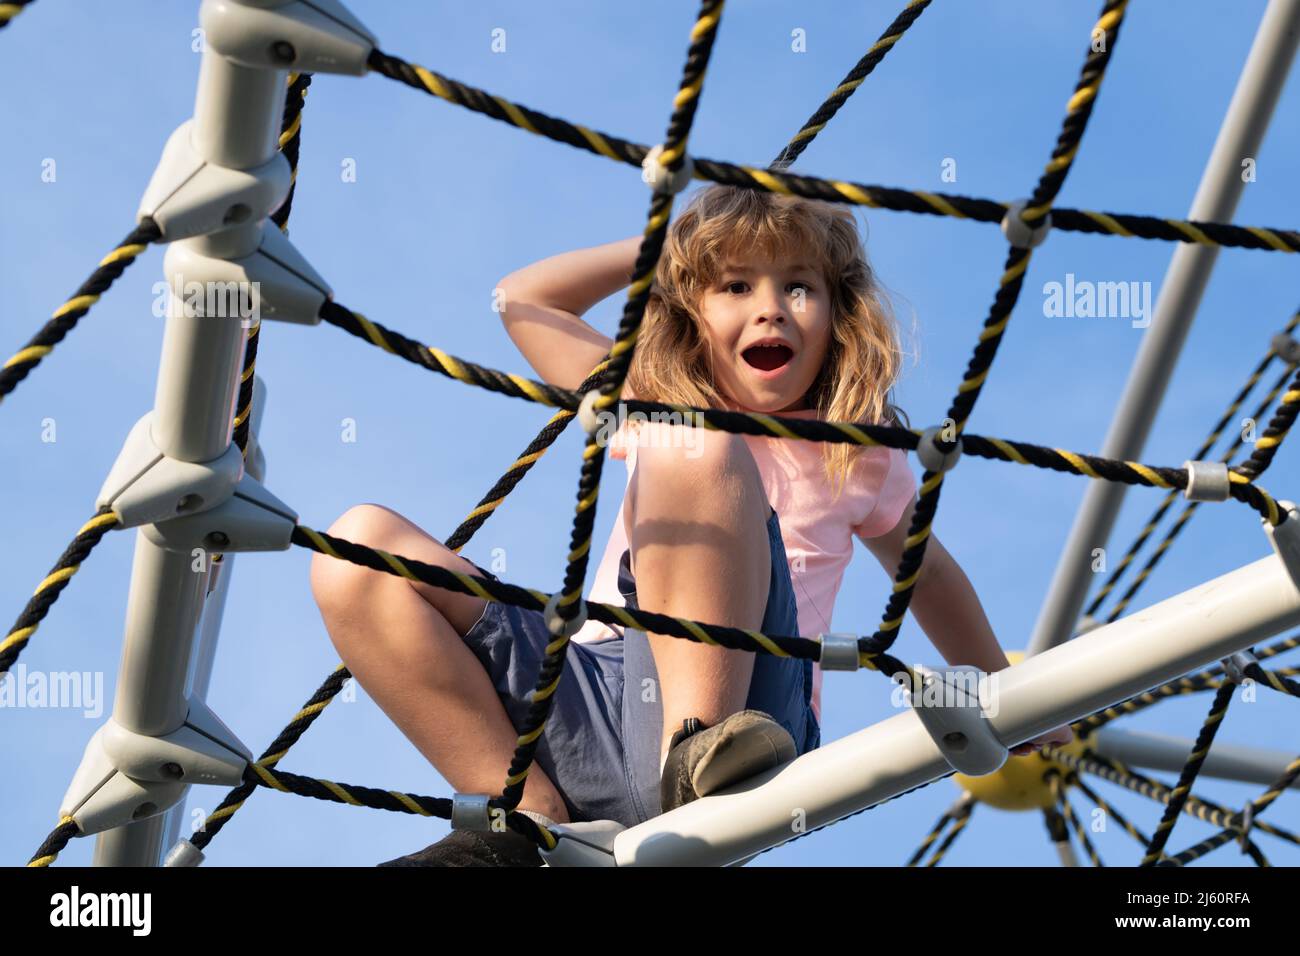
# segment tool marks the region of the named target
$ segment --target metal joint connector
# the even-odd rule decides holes
[[[1242,826],[1237,838],[1242,853],[1248,853],[1247,843],[1250,831],[1253,826],[1254,811],[1255,809],[1253,801],[1249,801],[1245,806],[1242,812]]]
[[[694,176],[694,162],[688,153],[684,155],[680,166],[675,172],[659,164],[659,158],[664,151],[661,143],[650,150],[642,162],[642,179],[658,194],[676,194],[685,189]]]
[[[1277,504],[1285,518],[1278,526],[1271,525],[1267,518],[1261,517],[1261,524],[1275,553],[1282,561],[1294,585],[1300,590],[1300,519],[1297,515],[1297,507],[1294,502],[1287,500],[1278,500]]]
[[[940,473],[950,470],[957,462],[961,455],[961,439],[960,435],[952,442],[943,442],[954,446],[946,451],[939,447],[939,435],[946,430],[946,426],[932,426],[923,432],[916,450],[917,458],[929,472]]]
[[[945,759],[958,772],[973,776],[981,776],[998,770],[1007,760],[1009,751],[994,734],[992,726],[983,715],[978,688],[972,691],[971,680],[984,675],[979,668],[969,665],[949,666],[941,672],[920,666],[915,667],[920,686],[909,689],[913,709]]]
[[[576,416],[580,426],[590,436],[594,436],[601,426],[601,416],[595,410],[595,404],[603,396],[599,388],[594,388],[583,394]]]
[[[1300,364],[1300,342],[1284,331],[1280,331],[1273,336],[1270,343],[1271,350],[1281,358],[1286,363],[1292,365]]]
[[[1010,204],[1001,222],[1001,229],[1012,246],[1019,248],[1032,248],[1041,244],[1046,238],[1051,228],[1051,215],[1049,211],[1040,225],[1031,229],[1023,220],[1021,215],[1027,204],[1028,200],[1018,200]]]
[[[585,600],[579,602],[577,615],[571,619],[564,619],[559,612],[559,602],[561,594],[557,592],[549,598],[544,610],[544,620],[550,633],[556,636],[572,637],[586,622],[588,618]]]

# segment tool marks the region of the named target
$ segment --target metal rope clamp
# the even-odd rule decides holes
[[[945,759],[954,770],[970,776],[981,776],[997,771],[1007,760],[1009,751],[994,734],[992,726],[984,716],[979,697],[979,679],[984,675],[980,669],[971,665],[951,666],[941,673],[919,665],[914,668],[921,686],[910,688],[910,701],[915,712]]]
[[[488,794],[453,794],[451,817],[451,829],[491,831],[492,827]]]
[[[1051,228],[1051,215],[1049,211],[1039,225],[1031,228],[1022,218],[1022,214],[1029,200],[1017,200],[1009,205],[1000,225],[1005,237],[1015,248],[1032,248],[1038,246],[1045,240]]]
[[[821,646],[819,665],[823,671],[856,671],[860,666],[858,636],[853,633],[820,633],[819,638]]]
[[[204,861],[205,855],[188,839],[182,838],[175,844],[167,854],[162,864],[163,867],[196,867]]]
[[[1222,462],[1198,461],[1188,460],[1182,464],[1188,473],[1188,483],[1184,493],[1186,499],[1194,501],[1226,501],[1230,496],[1230,478],[1227,464]]]
[[[1246,669],[1252,665],[1258,664],[1257,658],[1249,651],[1240,651],[1222,661],[1226,675],[1237,685],[1242,685],[1245,681],[1253,679],[1246,674]]]

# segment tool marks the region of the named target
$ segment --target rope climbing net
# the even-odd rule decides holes
[[[318,318],[407,361],[470,385],[558,409],[444,543],[458,554],[575,418],[587,430],[563,587],[552,594],[456,571],[351,542],[294,522],[290,543],[361,566],[447,590],[543,612],[551,635],[500,795],[480,795],[479,810],[550,851],[561,835],[517,810],[561,677],[572,635],[589,619],[711,645],[827,663],[833,636],[770,635],[582,599],[605,456],[594,423],[597,415],[619,404],[678,191],[693,179],[853,205],[999,223],[1010,242],[994,298],[942,427],[920,430],[869,423],[797,419],[637,400],[623,403],[629,412],[672,414],[697,427],[750,435],[895,448],[916,452],[926,470],[891,592],[873,634],[854,637],[851,667],[867,668],[914,687],[919,676],[890,653],[914,593],[946,474],[961,453],[1169,492],[1087,611],[1092,620],[1181,492],[1190,498],[1196,469],[1276,357],[1287,367],[1254,413],[1263,416],[1281,392],[1281,402],[1246,460],[1227,469],[1225,494],[1255,511],[1272,527],[1287,519],[1283,507],[1258,483],[1300,410],[1300,349],[1290,337],[1300,312],[1296,313],[1186,468],[1165,467],[965,433],[1017,301],[1033,251],[1053,229],[1290,253],[1300,252],[1300,233],[1290,230],[1060,208],[1053,205],[1075,159],[1119,35],[1128,0],[1105,1],[1049,161],[1026,201],[1012,203],[796,175],[787,170],[932,2],[912,0],[766,169],[689,156],[687,146],[724,6],[723,0],[703,0],[690,33],[689,48],[664,139],[658,150],[550,116],[373,48],[365,62],[368,70],[534,134],[647,170],[653,196],[613,347],[574,391],[474,364],[413,340],[327,297]],[[1299,837],[1256,818],[1300,773],[1298,757],[1275,784],[1237,813],[1190,794],[1237,684],[1246,678],[1291,696],[1300,696],[1294,668],[1267,671],[1259,662],[1300,644],[1300,635],[1261,650],[1240,674],[1221,666],[1173,681],[1078,721],[1073,728],[1083,738],[1110,721],[1177,695],[1214,689],[1214,701],[1175,787],[1167,787],[1087,748],[1080,755],[1050,746],[1031,759],[1041,761],[1056,806],[1045,811],[1054,840],[1067,839],[1070,826],[1094,863],[1101,862],[1066,798],[1066,787],[1075,785],[1145,847],[1142,865],[1181,865],[1235,839],[1260,864],[1267,863],[1248,832],[1255,828],[1297,844]],[[305,703],[188,842],[199,852],[209,844],[259,786],[340,803],[453,820],[453,800],[341,783],[286,772],[278,766],[352,676],[341,663]],[[146,215],[38,332],[0,368],[0,402],[41,363],[146,249],[174,238]],[[106,504],[82,526],[0,642],[0,675],[9,670],[85,560],[109,531],[129,526]],[[295,177],[271,221],[285,231],[294,195],[303,111],[311,74],[289,72],[278,145]],[[1118,814],[1079,778],[1089,772],[1166,804],[1163,817],[1149,838]],[[248,460],[260,322],[249,326],[231,439]],[[967,793],[943,815],[910,862],[917,863],[949,823],[954,824],[928,861],[936,864],[968,821],[976,801]],[[1184,812],[1213,823],[1221,833],[1173,857],[1163,852],[1176,821]],[[1192,500],[1107,618],[1117,620],[1201,502]],[[28,864],[48,867],[73,837],[85,835],[74,816],[63,817]],[[0,29],[32,1],[0,3]],[[1240,438],[1219,460],[1226,466],[1244,440]]]

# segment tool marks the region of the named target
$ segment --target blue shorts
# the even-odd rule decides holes
[[[658,815],[663,712],[656,669],[646,632],[626,627],[623,637],[571,643],[535,760],[561,793],[571,821],[614,820],[630,827]],[[500,602],[488,602],[483,614],[463,638],[489,674],[514,728],[522,728],[548,643],[553,639],[539,612]],[[812,661],[756,653],[746,708],[768,713],[791,733],[800,755],[820,745],[820,727],[811,706]],[[773,510],[767,521],[772,570],[762,632],[792,636],[799,634],[796,601],[777,516]],[[620,564],[618,586],[629,608],[637,608],[635,587],[626,550]],[[481,575],[496,580],[496,576],[479,567]]]

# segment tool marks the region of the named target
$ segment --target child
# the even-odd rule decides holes
[[[609,440],[611,456],[627,460],[628,489],[589,598],[593,600],[769,633],[810,636],[828,631],[836,594],[856,535],[893,576],[915,505],[915,483],[904,453],[893,449],[738,435],[664,422],[627,423]],[[713,184],[696,192],[670,228],[622,397],[808,418],[898,423],[887,395],[900,370],[894,323],[863,252],[852,213],[832,204]],[[804,753],[820,744],[820,668],[808,661],[722,648],[590,621],[575,635],[520,808],[544,823],[611,818],[630,826]],[[458,792],[499,793],[550,634],[538,612],[445,591],[317,555],[311,581],[334,644],[354,675]],[[502,280],[506,331],[540,376],[556,386],[575,389],[613,344],[578,317],[629,283],[641,236],[548,258]],[[947,662],[974,664],[989,673],[1009,666],[966,576],[932,533],[910,610]],[[386,508],[362,504],[342,516],[329,533],[458,570],[494,578]],[[517,834],[456,831],[423,851],[381,865],[540,865],[535,849]],[[1072,738],[1064,726],[1012,750],[1019,755]]]

